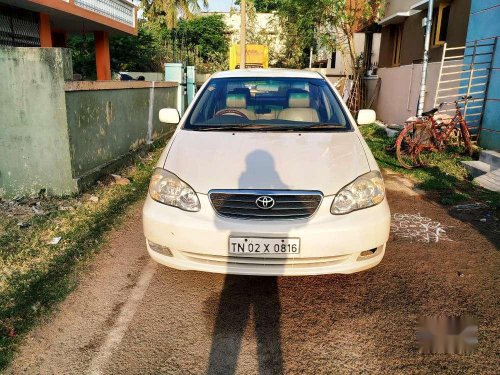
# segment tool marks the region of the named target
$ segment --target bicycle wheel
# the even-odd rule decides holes
[[[407,169],[411,169],[418,166],[416,151],[418,142],[418,138],[416,130],[413,122],[404,128],[399,135],[396,141],[396,152],[397,158],[399,162],[403,167]]]
[[[473,155],[472,154],[472,145],[470,133],[468,128],[465,122],[461,122],[463,123],[460,123],[461,136],[464,143],[464,145],[469,156]]]

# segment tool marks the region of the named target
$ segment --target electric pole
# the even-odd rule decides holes
[[[425,102],[426,84],[429,54],[430,41],[432,26],[433,6],[434,0],[429,0],[428,5],[428,9],[426,22],[426,26],[424,48],[424,52],[422,68],[422,75],[421,79],[419,100],[418,105],[417,112],[417,116],[421,116],[423,111]]]
[[[246,0],[241,0],[240,3],[241,26],[240,29],[240,69],[245,69],[246,63]]]

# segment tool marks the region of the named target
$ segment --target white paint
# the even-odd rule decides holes
[[[147,144],[151,144],[152,143],[153,123],[153,119],[154,99],[155,83],[153,80],[151,87],[150,86],[149,104],[148,123],[147,140]]]
[[[157,267],[157,263],[151,260],[143,269],[137,283],[132,290],[125,304],[122,308],[116,321],[96,355],[91,362],[89,369],[88,374],[97,375],[102,374],[114,350],[121,342],[136,312],[138,307],[146,292]]]
[[[431,218],[423,216],[419,213],[415,214],[394,213],[393,215],[393,219],[391,223],[391,231],[396,237],[410,240],[411,242],[436,243],[440,241],[452,241],[448,236],[446,232],[446,228],[450,228],[450,226],[445,226],[438,222],[431,219]]]

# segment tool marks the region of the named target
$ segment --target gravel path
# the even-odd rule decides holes
[[[499,374],[499,340],[500,242],[494,223],[480,222],[481,212],[459,212],[442,208],[411,191],[409,182],[389,173],[386,177],[390,205],[395,221],[385,258],[379,266],[359,274],[285,278],[240,277],[176,271],[153,263],[146,253],[142,234],[140,205],[133,207],[124,223],[111,234],[108,243],[92,262],[90,269],[83,274],[79,286],[59,307],[57,312],[28,336],[8,374],[223,374],[235,372],[239,374],[272,373],[302,374],[401,373]],[[422,315],[464,315],[478,317],[480,338],[478,351],[470,355],[418,355],[415,336],[417,316]]]

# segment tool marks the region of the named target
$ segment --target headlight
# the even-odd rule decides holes
[[[150,195],[154,200],[167,205],[177,207],[186,211],[200,211],[200,202],[194,190],[187,184],[172,173],[160,168],[156,168],[151,179],[149,190]]]
[[[351,183],[340,190],[335,197],[331,207],[331,214],[345,214],[357,210],[373,206],[383,201],[385,194],[383,179],[379,171],[373,171],[359,177]]]

